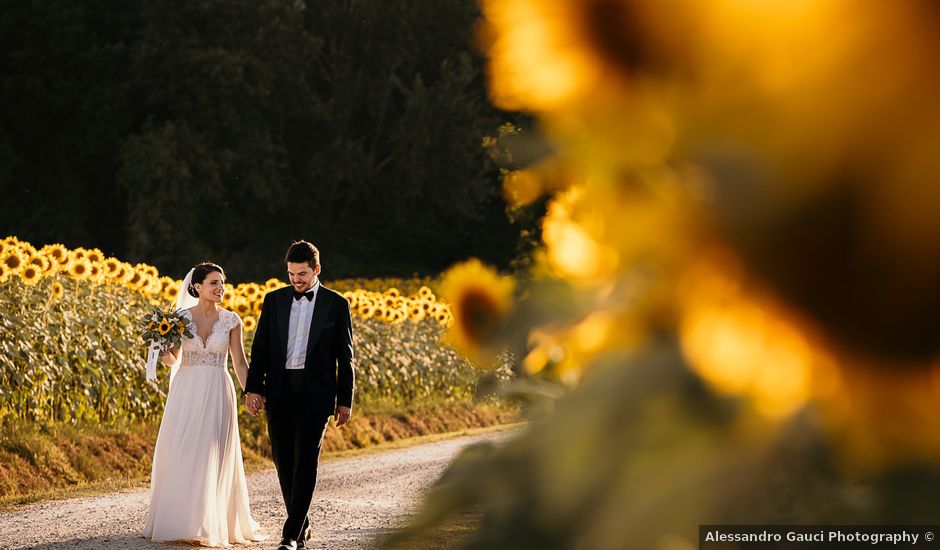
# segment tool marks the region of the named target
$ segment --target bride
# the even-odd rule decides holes
[[[242,341],[242,322],[238,315],[220,307],[225,285],[223,268],[211,263],[201,263],[191,270],[181,285],[176,306],[189,321],[192,338],[184,338],[180,346],[166,352],[161,361],[171,366],[170,385],[154,454],[151,478],[151,498],[143,535],[153,541],[183,541],[209,546],[219,546],[263,540],[257,523],[251,516],[238,430],[236,392],[227,368],[227,359],[230,352],[238,381],[244,388],[248,368]],[[148,357],[148,379],[155,379],[156,355]]]

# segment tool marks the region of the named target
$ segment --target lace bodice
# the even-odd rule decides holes
[[[226,368],[230,331],[237,326],[241,325],[242,321],[237,314],[224,309],[219,311],[219,316],[205,341],[199,335],[191,314],[188,310],[184,310],[183,314],[188,320],[190,324],[189,330],[193,334],[193,338],[184,338],[181,344],[182,354],[181,367],[213,367]]]

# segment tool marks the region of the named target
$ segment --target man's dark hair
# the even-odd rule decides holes
[[[294,263],[302,263],[306,262],[310,267],[315,269],[320,264],[319,253],[318,249],[312,244],[303,240],[292,242],[288,249],[285,258],[285,262]]]

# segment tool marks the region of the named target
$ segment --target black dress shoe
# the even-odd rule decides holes
[[[277,550],[297,550],[298,546],[296,541],[292,539],[283,539],[277,548]]]

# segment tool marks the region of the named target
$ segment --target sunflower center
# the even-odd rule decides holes
[[[468,289],[460,298],[458,306],[460,313],[457,317],[461,332],[470,340],[476,343],[482,343],[489,337],[496,328],[501,317],[501,312],[498,303],[492,294],[483,289]]]

